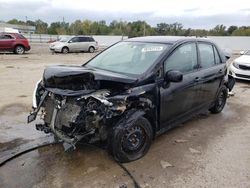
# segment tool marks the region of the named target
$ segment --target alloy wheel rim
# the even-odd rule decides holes
[[[17,53],[22,54],[24,51],[25,50],[21,47],[17,47]]]
[[[64,48],[63,51],[63,53],[68,53],[68,52],[67,48]]]

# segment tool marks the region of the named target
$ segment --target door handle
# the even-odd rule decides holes
[[[220,68],[219,73],[222,73],[224,71],[221,69]]]

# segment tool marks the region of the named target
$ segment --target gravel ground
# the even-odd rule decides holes
[[[250,187],[250,82],[242,82],[238,81],[234,88],[235,96],[229,98],[226,106],[222,113],[215,115],[207,113],[198,116],[185,123],[180,127],[174,129],[157,138],[146,156],[138,161],[125,164],[142,187],[246,187]],[[87,146],[81,146],[71,153],[65,153],[61,145],[56,145],[39,149],[16,158],[0,168],[0,187],[85,187],[115,187],[124,186],[133,187],[131,180],[106,152],[100,149]],[[45,134],[35,131],[34,124],[26,125],[26,118],[32,102],[32,94],[35,83],[41,78],[44,66],[55,64],[82,64],[95,55],[87,53],[57,54],[51,54],[48,50],[48,45],[32,44],[32,50],[24,55],[0,54],[0,160],[21,148],[48,138]]]

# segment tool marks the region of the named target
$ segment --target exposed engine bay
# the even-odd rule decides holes
[[[79,68],[75,68],[71,67],[67,68],[58,66],[45,69],[43,80],[37,83],[33,98],[33,108],[34,110],[28,118],[28,122],[35,120],[36,116],[40,116],[42,123],[36,124],[36,129],[48,133],[53,133],[58,139],[70,144],[74,147],[78,141],[83,140],[86,142],[91,143],[98,141],[105,141],[108,136],[108,131],[117,124],[123,114],[130,110],[137,109],[143,109],[145,112],[154,108],[151,100],[145,96],[149,96],[146,91],[141,87],[129,89],[129,85],[131,80],[123,78],[117,78],[116,80],[124,79],[126,83],[116,82],[104,79],[106,78],[98,79],[102,75],[95,73],[85,72],[86,70],[79,71]],[[55,72],[60,67],[60,76]],[[147,89],[152,90],[153,86],[152,84]],[[66,71],[70,69],[70,72]]]

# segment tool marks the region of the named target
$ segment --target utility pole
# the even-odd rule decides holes
[[[143,36],[145,36],[145,31],[146,33],[145,28],[146,30],[145,26],[145,22],[144,20],[143,31]]]

